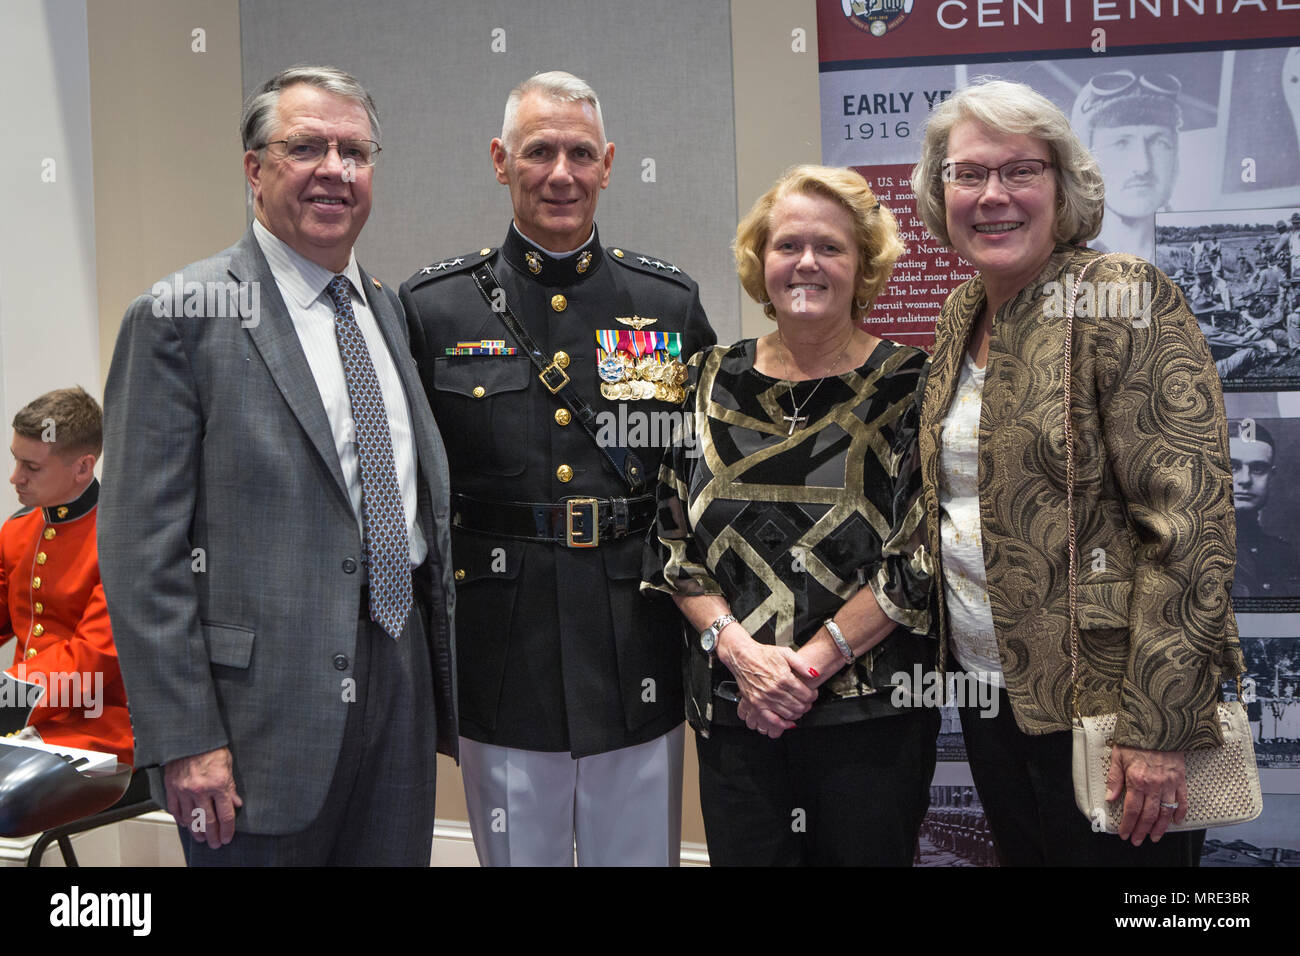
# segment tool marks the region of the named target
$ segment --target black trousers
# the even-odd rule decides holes
[[[1072,734],[1068,731],[1030,736],[1018,729],[1005,688],[999,690],[997,715],[991,717],[976,707],[959,707],[962,730],[973,780],[988,820],[1001,866],[1198,866],[1205,830],[1166,833],[1157,844],[1147,838],[1137,847],[1113,834],[1097,833],[1075,803],[1072,778]]]
[[[710,738],[697,737],[700,772],[700,794],[711,866],[859,865],[908,866],[914,861],[919,827],[929,805],[929,789],[935,767],[939,712],[934,708],[828,727],[796,728],[773,740],[745,727],[713,726]]]
[[[359,621],[355,655],[356,701],[349,704],[341,749],[327,797],[319,815],[303,832],[284,835],[265,835],[237,832],[231,843],[214,850],[181,826],[181,843],[189,866],[267,866],[376,865],[429,866],[432,845],[436,765],[432,743],[436,738],[430,658],[425,623],[416,603],[400,640],[394,641],[376,624],[364,618]]]

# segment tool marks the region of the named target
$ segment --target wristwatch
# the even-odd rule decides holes
[[[719,635],[724,628],[730,624],[735,622],[736,618],[729,613],[718,618],[707,628],[699,634],[699,641],[701,649],[707,654],[713,653],[716,647]]]

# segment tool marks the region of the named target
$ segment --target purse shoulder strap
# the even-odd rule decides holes
[[[1074,512],[1075,460],[1071,411],[1072,405],[1072,347],[1076,298],[1085,276],[1092,265],[1106,256],[1101,256],[1086,263],[1071,288],[1065,314],[1066,322],[1064,344],[1064,437],[1067,461],[1066,466],[1068,548],[1068,585],[1069,633],[1071,660],[1071,716],[1076,720],[1080,719],[1078,673],[1077,580],[1076,557],[1076,530]]]

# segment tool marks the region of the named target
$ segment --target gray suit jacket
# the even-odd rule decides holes
[[[154,295],[140,296],[125,313],[105,391],[104,473],[99,522],[99,560],[132,715],[138,765],[148,766],[227,745],[233,751],[235,783],[244,803],[237,822],[240,831],[267,834],[295,833],[313,820],[322,806],[340,752],[355,645],[363,569],[360,537],[322,401],[279,289],[251,230],[232,248],[180,270],[185,282],[259,282],[260,313],[256,318],[156,316]],[[426,613],[434,677],[427,704],[437,707],[438,751],[456,755],[457,735],[448,477],[445,452],[410,353],[400,302],[363,273],[367,297],[398,369],[409,405],[419,464],[419,520],[429,547],[426,585],[417,578],[416,601]]]

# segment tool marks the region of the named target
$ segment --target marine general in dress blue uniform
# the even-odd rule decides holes
[[[400,289],[421,376],[448,448],[453,496],[453,558],[457,590],[462,762],[470,819],[480,860],[491,865],[572,865],[575,845],[579,864],[672,865],[679,857],[683,702],[680,669],[681,623],[671,611],[638,597],[641,546],[655,513],[651,491],[685,381],[684,360],[714,341],[694,283],[677,265],[621,246],[602,246],[594,222],[597,199],[609,181],[615,145],[606,141],[598,99],[587,83],[565,72],[535,75],[509,94],[501,137],[490,144],[497,180],[510,188],[514,217],[502,244],[435,260]]]

